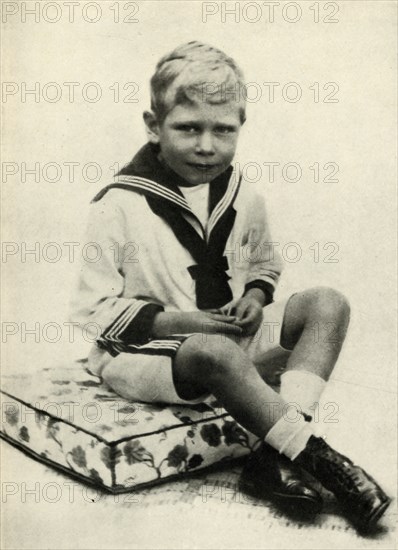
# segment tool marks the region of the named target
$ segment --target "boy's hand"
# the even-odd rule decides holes
[[[255,335],[260,326],[263,318],[263,308],[257,299],[249,295],[245,295],[235,305],[235,307],[231,311],[236,317],[235,324],[242,328],[243,336]]]
[[[192,321],[194,326],[198,326],[197,332],[201,332],[211,334],[219,333],[229,335],[242,335],[243,331],[236,323],[236,316],[226,314],[221,312],[203,311],[193,312],[187,314],[191,317],[192,315]]]
[[[154,321],[152,328],[152,336],[159,338],[165,336],[172,334],[178,334],[195,333],[235,335],[241,336],[244,330],[237,325],[235,316],[225,314],[220,312],[214,313],[211,311],[193,311],[191,312],[161,312],[156,315]]]

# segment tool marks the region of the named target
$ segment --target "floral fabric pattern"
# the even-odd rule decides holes
[[[43,461],[79,476],[96,485],[115,492],[137,488],[142,484],[159,482],[171,476],[180,475],[249,453],[256,443],[257,438],[242,428],[216,403],[187,406],[159,404],[133,403],[119,397],[96,377],[87,373],[80,362],[68,368],[45,369],[38,374],[27,376],[14,375],[2,378],[2,417],[1,435],[15,445],[30,452]]]

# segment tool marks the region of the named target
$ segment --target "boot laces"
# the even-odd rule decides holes
[[[363,474],[362,470],[347,459],[343,457],[337,455],[331,454],[333,455],[328,457],[329,469],[335,478],[348,489],[356,491],[358,490],[358,485],[362,483]],[[336,468],[330,468],[331,465],[336,466]]]

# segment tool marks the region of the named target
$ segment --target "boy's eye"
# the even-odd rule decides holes
[[[215,128],[215,133],[226,135],[231,133],[235,132],[235,128],[231,126],[219,126]]]
[[[178,125],[177,128],[177,130],[188,133],[195,133],[199,131],[199,128],[195,126],[189,125]]]

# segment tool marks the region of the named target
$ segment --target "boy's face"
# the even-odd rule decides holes
[[[211,181],[225,170],[230,164],[234,156],[241,124],[239,104],[234,101],[218,104],[212,104],[198,101],[193,104],[183,104],[177,105],[169,112],[161,125],[156,124],[155,139],[160,145],[162,158],[167,164],[172,169],[192,186]]]

